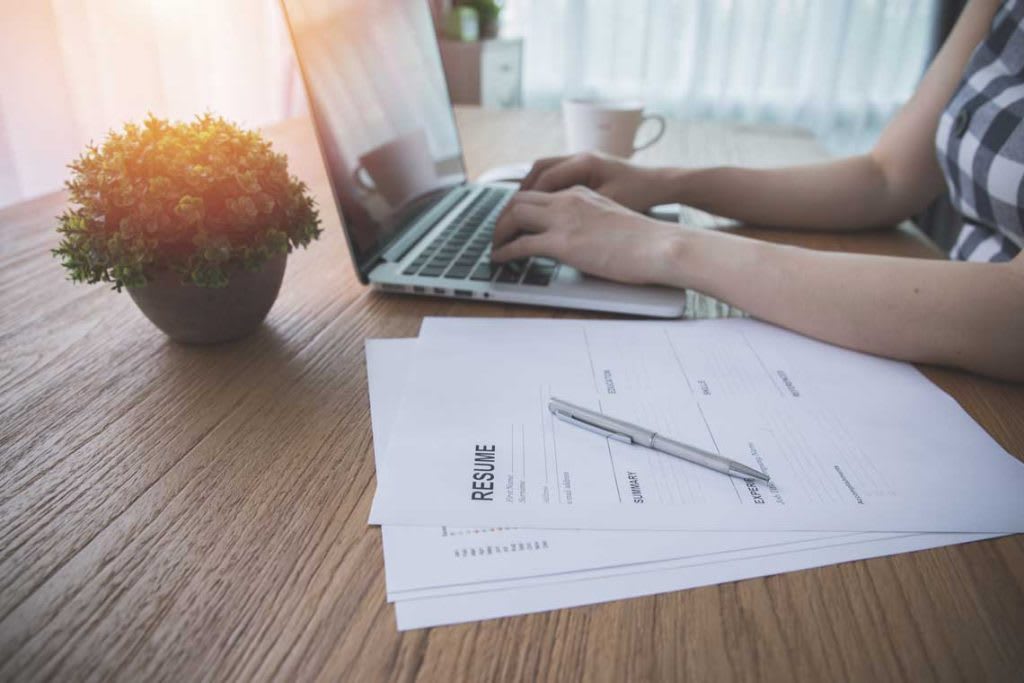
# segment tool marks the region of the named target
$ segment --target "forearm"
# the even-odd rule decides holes
[[[1007,379],[1024,380],[1024,275],[1011,264],[969,263],[821,252],[772,244],[713,231],[687,231],[676,238],[662,263],[668,268],[658,276],[666,284],[697,289],[744,309],[754,316],[816,338],[850,348],[908,361],[949,365]]]
[[[873,155],[862,155],[825,163],[774,169],[756,169],[729,167],[717,167],[698,169],[665,169],[661,171],[661,191],[665,202],[677,202],[748,224],[803,229],[852,230],[894,225],[921,208],[922,199],[918,193],[905,192],[891,181]]]

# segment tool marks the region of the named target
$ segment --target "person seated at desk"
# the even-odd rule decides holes
[[[618,281],[697,289],[741,308],[756,317],[841,346],[908,361],[954,366],[1001,378],[1024,381],[1024,174],[1024,0],[971,0],[924,76],[915,94],[888,125],[871,153],[817,165],[765,170],[730,168],[642,168],[613,158],[589,154],[538,160],[495,225],[493,260],[506,261],[536,255],[552,257],[590,273]],[[639,214],[657,204],[677,202],[750,224],[791,228],[852,231],[893,225],[923,210],[946,188],[964,224],[949,261],[831,253],[779,245],[712,230],[699,230],[661,222]]]

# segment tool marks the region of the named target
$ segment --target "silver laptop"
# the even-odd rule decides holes
[[[506,183],[481,184],[468,182],[427,0],[282,0],[320,145],[355,267],[362,282],[384,291],[615,312],[661,317],[678,317],[684,313],[685,293],[667,288],[627,286],[581,274],[575,269],[543,257],[499,265],[489,261],[491,239],[496,219],[517,186]]]

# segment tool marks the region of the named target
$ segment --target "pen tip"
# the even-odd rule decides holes
[[[739,474],[743,477],[760,480],[766,483],[770,483],[771,479],[770,476],[763,472],[739,463],[732,463],[730,466],[730,470]]]

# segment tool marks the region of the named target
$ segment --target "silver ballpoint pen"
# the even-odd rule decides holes
[[[744,479],[755,478],[766,482],[770,482],[770,477],[766,474],[735,461],[665,437],[643,427],[577,406],[557,398],[551,397],[548,407],[554,416],[570,424],[620,442],[639,445],[703,466],[721,473]]]

